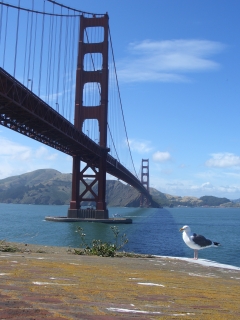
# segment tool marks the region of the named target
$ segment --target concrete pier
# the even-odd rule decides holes
[[[128,218],[111,218],[105,219],[87,218],[78,218],[60,217],[54,217],[48,216],[44,218],[48,221],[59,222],[94,222],[110,224],[130,224],[132,223],[132,219]]]
[[[68,216],[66,217],[53,217],[49,216],[45,217],[45,220],[49,221],[58,222],[94,222],[112,224],[130,224],[132,223],[132,219],[128,218],[116,217],[110,218],[109,219],[108,210],[97,210],[93,208],[89,207],[91,208],[77,209],[69,209],[68,212]]]
[[[132,223],[132,219],[124,218],[115,218],[101,219],[83,218],[77,218],[59,217],[45,217],[45,220],[49,221],[60,222],[96,222],[114,224],[127,224]]]

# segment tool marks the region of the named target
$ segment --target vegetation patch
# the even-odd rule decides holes
[[[120,236],[119,234],[119,230],[116,226],[112,226],[110,227],[114,235],[115,241],[115,243],[103,242],[100,240],[93,239],[91,244],[86,243],[86,234],[82,231],[84,231],[83,228],[79,227],[77,228],[77,232],[79,233],[81,240],[80,249],[74,249],[74,253],[80,255],[84,254],[89,255],[95,255],[105,257],[113,257],[116,255],[117,251],[121,249],[128,241],[126,234],[124,234]]]
[[[19,252],[20,250],[16,247],[15,246],[7,245],[5,240],[1,240],[0,243],[0,251],[3,252]]]

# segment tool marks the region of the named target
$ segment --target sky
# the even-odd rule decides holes
[[[209,195],[231,199],[240,199],[240,149],[239,145],[240,129],[240,89],[240,42],[239,38],[240,22],[239,18],[240,4],[239,0],[150,0],[87,0],[58,0],[62,4],[88,12],[101,13],[108,12],[110,28],[121,95],[128,136],[135,167],[139,171],[142,159],[149,159],[150,186],[164,193],[179,196],[193,196],[198,197]],[[0,131],[0,179],[43,168],[53,168],[65,174],[72,171],[72,158],[67,156],[1,126]],[[11,0],[5,1],[11,4]]]

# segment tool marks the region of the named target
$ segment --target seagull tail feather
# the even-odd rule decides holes
[[[213,242],[213,245],[216,246],[220,246],[221,244],[217,242]]]

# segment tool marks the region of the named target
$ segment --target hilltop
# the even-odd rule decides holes
[[[71,191],[71,184],[72,174],[65,174],[53,169],[40,169],[35,171],[16,176],[10,177],[0,180],[0,202],[3,203],[30,204],[68,205],[70,203]],[[226,198],[219,198],[211,196],[205,196],[200,198],[192,197],[182,197],[165,194],[153,188],[150,188],[150,193],[152,197],[152,201],[153,207],[159,207],[168,206],[166,207],[183,206],[198,207],[205,206],[239,207],[240,203],[237,201],[231,201]],[[132,187],[117,180],[107,180],[106,193],[106,202],[109,207],[138,207],[140,203],[140,195],[138,191]],[[91,203],[85,203],[82,205],[91,205]]]

